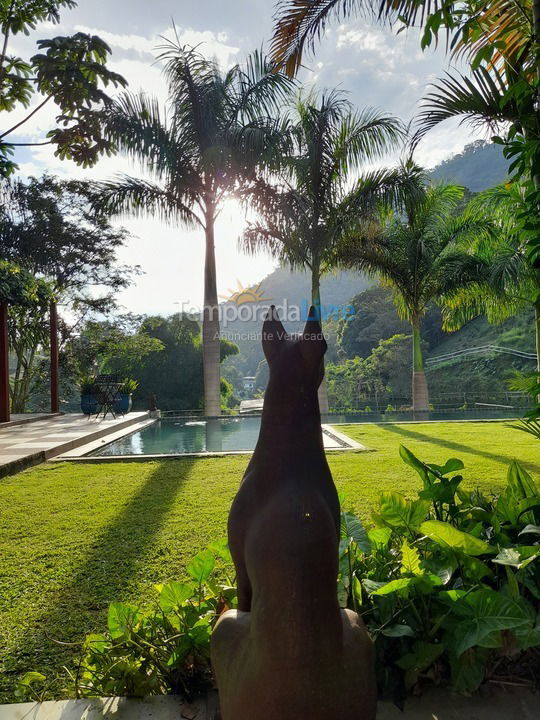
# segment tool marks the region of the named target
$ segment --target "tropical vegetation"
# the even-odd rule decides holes
[[[127,84],[124,78],[106,67],[111,50],[99,36],[79,32],[72,36],[60,36],[36,41],[38,52],[27,61],[17,55],[10,54],[10,41],[19,34],[28,35],[38,24],[45,21],[53,25],[60,24],[60,10],[76,7],[76,0],[34,0],[30,3],[16,0],[0,0],[0,111],[4,120],[6,113],[17,110],[23,115],[17,121],[0,128],[0,177],[8,177],[19,168],[12,158],[15,148],[51,145],[55,147],[55,154],[63,159],[71,159],[83,167],[91,167],[104,154],[111,154],[114,148],[102,133],[100,113],[110,100],[104,89],[108,86],[123,87]],[[15,140],[18,131],[48,104],[57,105],[58,113],[52,128],[48,131],[44,140],[23,142]]]
[[[369,227],[370,233],[355,233],[338,248],[337,255],[343,264],[381,277],[394,292],[394,298],[399,314],[410,323],[412,335],[412,409],[423,411],[430,408],[421,341],[421,319],[431,302],[454,294],[461,287],[466,287],[477,279],[482,270],[482,260],[463,248],[474,236],[482,236],[490,229],[486,222],[469,213],[457,214],[463,198],[463,188],[451,185],[420,186],[404,199],[402,215],[383,208],[379,226],[374,230]]]
[[[220,415],[220,330],[216,278],[214,225],[216,218],[227,196],[244,184],[252,182],[257,164],[271,163],[280,139],[279,122],[274,119],[276,108],[287,96],[290,85],[260,53],[255,53],[244,63],[223,73],[216,60],[208,60],[196,49],[184,47],[172,41],[163,47],[158,57],[163,63],[169,92],[167,108],[160,108],[158,101],[147,93],[125,93],[116,98],[103,115],[105,136],[126,156],[138,162],[147,173],[148,178],[126,176],[100,184],[97,206],[109,214],[127,213],[148,214],[185,227],[201,228],[205,238],[205,254],[202,338],[204,368],[205,414],[211,416]]]
[[[0,256],[25,270],[31,277],[47,283],[57,303],[61,303],[69,320],[60,321],[60,347],[80,333],[81,325],[90,313],[110,314],[116,310],[116,292],[130,284],[140,269],[119,263],[118,254],[129,236],[124,229],[112,226],[108,219],[91,208],[95,188],[89,181],[63,180],[46,175],[39,179],[31,177],[27,182],[13,180],[5,184],[7,201],[0,208]],[[43,301],[36,304],[12,303],[9,312],[10,346],[16,360],[11,391],[13,412],[24,412],[31,394],[38,389],[40,377],[47,372],[39,358],[48,351],[49,338],[47,314],[49,304]]]

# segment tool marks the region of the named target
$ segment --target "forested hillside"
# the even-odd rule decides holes
[[[366,382],[402,392],[410,386],[410,331],[407,323],[399,318],[392,302],[390,291],[381,287],[373,280],[353,272],[339,272],[322,278],[322,305],[335,307],[352,304],[355,312],[346,320],[334,317],[324,323],[324,328],[329,347],[326,355],[330,385],[336,388],[348,378],[356,386],[362,373],[366,374]],[[440,311],[433,305],[423,319],[422,333],[427,357],[448,353],[460,348],[491,344],[534,351],[534,335],[530,313],[525,312],[499,326],[489,325],[484,318],[476,319],[457,332],[450,334],[443,332]],[[468,392],[505,391],[508,378],[514,369],[527,369],[531,363],[506,355],[492,355],[451,361],[435,368],[427,368],[428,379],[433,396],[449,392],[459,387]],[[458,183],[476,193],[506,180],[508,165],[499,146],[481,141],[476,141],[435,167],[430,174],[435,181]],[[236,320],[222,328],[226,337],[239,345],[240,355],[228,358],[223,364],[224,376],[240,391],[242,387],[242,375],[258,375],[258,387],[264,387],[266,376],[259,334],[262,323],[259,314],[254,321]],[[265,300],[260,303],[261,307],[273,303],[281,307],[286,300],[289,307],[296,305],[304,309],[309,306],[310,278],[307,272],[292,272],[286,268],[278,268],[261,281],[258,291]],[[290,321],[285,323],[288,330],[296,332],[302,329],[303,321]]]
[[[435,167],[430,174],[434,180],[462,185],[472,192],[478,192],[504,182],[508,175],[508,161],[503,157],[501,146],[479,140],[466,146],[462,152],[452,156]]]

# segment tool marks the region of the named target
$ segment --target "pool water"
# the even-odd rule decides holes
[[[169,419],[158,421],[140,431],[133,433],[111,443],[89,454],[93,456],[184,454],[190,453],[251,451],[255,448],[259,433],[261,418],[257,416],[247,417],[234,417],[203,419]],[[478,409],[479,410],[433,411],[418,413],[399,411],[390,413],[360,412],[328,415],[321,419],[325,423],[400,422],[414,420],[422,421],[437,420],[473,420],[514,418],[520,415],[520,411],[500,409],[496,410]]]
[[[260,427],[260,417],[233,418],[200,420],[161,420],[137,432],[120,439],[92,453],[99,456],[130,455],[179,454],[213,452],[250,451],[254,449],[257,441]]]

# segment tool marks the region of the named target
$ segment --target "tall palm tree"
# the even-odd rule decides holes
[[[346,242],[338,253],[343,264],[380,277],[394,290],[394,300],[400,316],[411,323],[413,355],[412,370],[412,396],[413,410],[424,411],[430,407],[422,353],[420,323],[429,303],[439,300],[476,280],[485,269],[481,259],[463,249],[462,245],[476,233],[486,233],[488,224],[466,213],[458,216],[457,212],[463,198],[463,188],[454,185],[424,186],[423,192],[412,195],[406,200],[402,213],[384,211],[379,231],[373,238],[354,237]]]
[[[278,120],[272,119],[277,107],[286,102],[291,83],[257,52],[250,56],[245,66],[237,65],[223,73],[216,62],[207,59],[196,50],[170,41],[159,56],[168,82],[168,102],[165,109],[161,109],[157,100],[144,93],[122,95],[105,111],[103,120],[106,134],[128,158],[138,161],[147,174],[144,179],[125,175],[99,185],[97,205],[109,213],[150,214],[182,226],[202,229],[205,237],[204,300],[202,331],[204,375],[204,407],[206,416],[220,415],[220,345],[215,253],[214,225],[225,197],[247,182],[253,182],[255,166],[273,153],[275,140],[281,136]]]
[[[263,248],[294,268],[307,268],[311,274],[311,303],[317,310],[320,321],[321,296],[320,291],[321,275],[328,269],[333,249],[348,227],[377,203],[383,195],[397,193],[400,177],[395,171],[373,171],[354,179],[353,174],[363,163],[370,163],[395,146],[403,136],[402,126],[397,119],[369,109],[354,113],[350,104],[340,92],[332,91],[319,95],[298,96],[287,133],[290,141],[287,154],[281,159],[277,183],[259,181],[248,196],[260,219],[249,224],[244,234],[244,245],[251,253]],[[320,396],[321,412],[328,412],[324,384]]]
[[[534,327],[537,355],[537,368],[540,372],[540,273],[534,268],[527,250],[527,242],[522,229],[527,217],[526,189],[523,185],[512,183],[490,189],[478,194],[471,202],[471,209],[478,214],[483,214],[491,220],[497,232],[487,243],[482,237],[476,237],[469,250],[485,262],[484,276],[478,278],[478,282],[463,288],[448,301],[443,311],[446,326],[450,329],[456,329],[477,315],[485,314],[490,322],[501,322],[528,306],[532,306],[535,314]]]

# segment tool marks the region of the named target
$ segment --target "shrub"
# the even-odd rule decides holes
[[[467,492],[461,489],[463,462],[452,458],[442,466],[420,462],[407,448],[400,446],[401,458],[421,476],[423,487],[415,500],[409,500],[396,492],[384,492],[373,515],[375,527],[367,531],[353,514],[343,511],[338,590],[341,604],[361,613],[375,642],[379,688],[382,695],[391,696],[399,703],[423,676],[438,681],[449,678],[455,690],[472,692],[499,667],[506,670],[518,661],[538,664],[538,657],[527,651],[540,645],[540,625],[538,611],[540,596],[540,496],[532,479],[517,462],[509,467],[507,487],[498,497],[487,498],[477,491]]]
[[[190,581],[156,586],[157,599],[154,608],[145,609],[121,603],[112,603],[109,608],[106,634],[89,634],[84,643],[82,657],[74,679],[78,696],[100,696],[122,695],[142,697],[155,694],[175,693],[190,699],[211,686],[210,649],[210,636],[217,617],[223,610],[236,606],[236,590],[233,586],[234,578],[228,577],[232,562],[225,540],[215,543],[195,556],[187,566]],[[221,560],[221,572],[227,579],[225,584],[212,579],[217,560]]]

